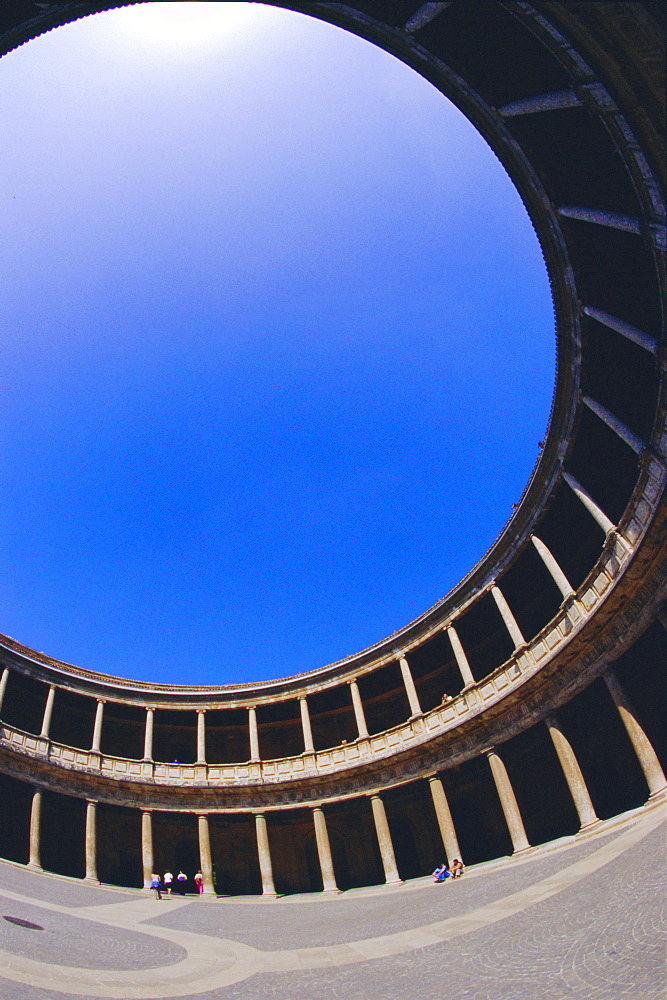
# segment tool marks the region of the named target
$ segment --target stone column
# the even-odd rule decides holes
[[[209,895],[215,895],[216,893],[213,878],[213,866],[210,842],[210,833],[208,816],[201,813],[198,817],[199,848],[201,872],[203,876],[204,894]]]
[[[55,696],[55,686],[51,685],[48,692],[47,699],[44,711],[41,730],[41,738],[48,739],[49,735]]]
[[[96,812],[97,804],[95,801],[89,800],[87,804],[85,834],[85,855],[86,867],[85,882],[99,883],[97,868],[97,857]]]
[[[570,487],[603,531],[607,534],[615,529],[615,525],[604,513],[584,488],[573,476],[568,473],[563,473],[563,479]]]
[[[33,792],[31,808],[30,825],[29,856],[29,860],[28,867],[40,870],[42,869],[41,860],[41,822],[42,800],[42,791],[36,788]]]
[[[488,750],[487,755],[513,845],[513,853],[518,854],[531,848],[528,841],[518,805],[505,765],[495,750]]]
[[[332,894],[340,891],[337,886],[325,815],[322,809],[315,806],[312,811],[313,815],[319,861],[323,885],[323,892]]]
[[[100,753],[104,709],[105,701],[102,699],[98,699],[97,703],[91,749],[92,752]]]
[[[582,773],[580,767],[570,743],[565,736],[555,715],[551,714],[544,719],[557,754],[580,820],[580,829],[583,830],[599,822]]]
[[[206,765],[206,741],[205,718],[205,710],[197,710],[197,759],[196,763],[202,765]]]
[[[153,839],[152,822],[152,813],[148,811],[142,811],[142,857],[144,888],[150,888],[151,882],[151,877],[154,871]]]
[[[314,747],[309,709],[306,696],[299,698],[304,747],[304,752],[314,752]]]
[[[438,823],[448,863],[450,864],[454,858],[462,859],[461,853],[447,798],[441,780],[436,776],[432,776],[428,780]]]
[[[650,793],[649,798],[654,798],[667,789],[667,781],[659,760],[651,743],[637,720],[635,712],[619,680],[612,668],[608,668],[603,677],[618,711],[634,749],[647,782]]]
[[[148,707],[146,711],[145,736],[144,741],[144,760],[149,761],[153,761],[153,739],[154,717],[154,709]]]
[[[468,660],[457,633],[454,627],[450,625],[445,630],[449,638],[464,685],[464,690],[475,685],[475,681]]]
[[[263,896],[277,898],[277,894],[274,886],[271,856],[266,819],[264,813],[259,813],[255,815],[258,855],[262,884]]]
[[[5,667],[3,670],[2,675],[0,679],[0,713],[1,713],[7,686],[9,674],[9,668]]]
[[[364,738],[369,736],[363,705],[359,689],[356,680],[349,681],[349,683],[358,733],[359,738]]]
[[[505,625],[514,645],[515,649],[525,644],[525,639],[504,596],[498,586],[494,584],[491,588],[491,592]]]
[[[537,536],[533,535],[532,540],[533,546],[537,551],[551,576],[561,593],[564,599],[572,598],[575,592],[565,574],[549,549]]]
[[[397,867],[390,830],[388,823],[384,804],[379,795],[371,795],[371,802],[377,837],[381,855],[385,878],[387,885],[398,884],[402,883]]]
[[[256,708],[253,706],[248,708],[249,722],[250,756],[251,761],[259,761],[260,757],[258,731],[256,712]]]
[[[399,661],[402,676],[409,703],[410,709],[411,717],[422,715],[422,711],[414,681],[409,664],[406,658],[402,656]]]

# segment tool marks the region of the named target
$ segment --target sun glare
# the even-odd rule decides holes
[[[197,2],[193,0],[182,2],[158,2],[137,4],[132,23],[133,33],[151,38],[152,42],[176,46],[197,45],[216,40],[240,29],[251,14],[248,2]]]

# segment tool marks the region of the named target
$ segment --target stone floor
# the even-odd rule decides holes
[[[462,881],[440,885],[420,879],[395,889],[356,890],[334,898],[294,897],[276,901],[168,899],[91,887],[0,863],[0,1000],[146,1000],[173,997],[213,1000],[514,1000],[662,1000],[667,994],[664,927],[667,802],[600,826],[596,834],[468,870]],[[43,929],[37,930],[8,922],[6,916],[25,919]]]

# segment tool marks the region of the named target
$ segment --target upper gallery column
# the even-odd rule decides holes
[[[359,689],[356,679],[349,682],[357,729],[359,738],[364,738],[369,736],[365,714]]]
[[[399,663],[401,672],[410,707],[411,718],[421,715],[422,711],[411,670],[408,662],[405,656],[400,656]]]
[[[205,709],[197,709],[197,764],[206,764],[206,744]]]
[[[299,698],[302,730],[304,746],[304,752],[314,752],[314,746],[311,723],[309,709],[307,700],[304,696]]]

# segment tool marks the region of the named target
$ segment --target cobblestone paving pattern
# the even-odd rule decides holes
[[[131,895],[126,892],[78,884],[55,877],[49,877],[7,864],[0,864],[0,889],[24,895],[34,900],[41,900],[73,908],[127,902]]]
[[[449,941],[379,959],[321,969],[261,974],[227,987],[192,995],[197,1000],[665,1000],[667,983],[665,964],[665,853],[667,824],[663,824],[608,864],[589,873],[556,894],[515,913],[509,901],[507,916]],[[315,942],[303,925],[306,912],[317,937],[335,915],[345,925],[340,939],[350,941],[359,936],[358,920],[364,918],[363,937],[387,933],[387,911],[396,916],[401,930],[401,912],[411,922],[418,911],[421,925],[454,913],[430,894],[451,890],[450,902],[459,897],[460,913],[517,891],[522,884],[532,884],[590,854],[615,834],[538,857],[521,864],[464,878],[458,885],[414,887],[338,901],[323,900],[291,905],[200,903],[202,922],[206,912],[217,927],[219,911],[233,912],[234,920],[224,918],[230,939],[247,934],[254,921],[268,921],[291,942],[307,948]],[[0,979],[0,1000],[90,1000],[81,996]],[[92,939],[96,928],[102,936],[107,928],[87,923],[85,939],[77,947],[90,949],[98,961],[106,945]],[[76,919],[25,904],[37,923]],[[2,912],[23,916],[9,900],[1,900]],[[186,904],[173,919],[198,912]],[[361,917],[350,921],[358,905],[365,907]],[[44,938],[44,932],[25,931],[25,935]],[[190,919],[187,930],[197,930]],[[65,961],[62,949],[57,961]]]
[[[151,936],[84,920],[72,915],[59,913],[25,903],[0,899],[0,918],[7,915],[27,920],[42,927],[42,931],[26,929],[0,919],[0,950],[42,962],[66,965],[79,968],[129,970],[157,968],[178,963],[185,957],[186,951],[177,945],[162,941]],[[0,1000],[5,999],[0,988]]]
[[[624,855],[616,866],[610,864],[563,893],[475,933],[408,954],[338,968],[293,973],[278,977],[263,975],[223,990],[201,995],[197,1000],[665,1000],[667,985],[665,965],[666,910],[665,833],[663,827],[642,841],[633,852],[632,862]]]
[[[614,838],[612,834],[524,863],[513,863],[498,871],[464,876],[461,880],[437,885],[431,880],[395,889],[380,889],[372,894],[343,898],[297,902],[286,900],[279,903],[267,902],[248,910],[247,903],[236,904],[229,900],[220,900],[213,914],[198,901],[179,909],[176,913],[157,916],[144,923],[237,940],[265,951],[299,948],[307,941],[309,947],[343,943],[372,936],[390,934],[465,913],[534,883],[589,855]]]

